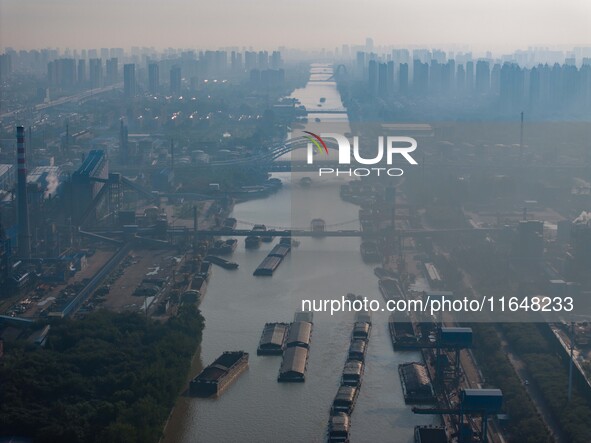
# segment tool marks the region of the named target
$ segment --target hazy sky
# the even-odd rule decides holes
[[[409,45],[444,46],[452,44],[468,45],[477,50],[507,51],[532,45],[591,45],[591,0],[368,0],[362,1],[340,0],[107,0],[0,0],[0,46],[21,49],[49,47],[91,48],[144,46],[186,48],[215,48],[227,46],[252,46],[258,49],[274,49],[279,46],[332,49],[344,43],[363,44],[366,37],[372,37],[376,45]]]

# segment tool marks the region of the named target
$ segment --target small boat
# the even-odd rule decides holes
[[[300,179],[299,183],[301,187],[306,188],[310,187],[312,183],[312,179],[311,178],[306,176]]]

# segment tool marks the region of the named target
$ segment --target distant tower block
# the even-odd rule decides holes
[[[17,214],[18,228],[18,246],[19,256],[23,258],[30,258],[31,250],[27,191],[27,174],[25,148],[25,142],[24,127],[18,125],[17,130],[17,162],[18,166],[17,185],[17,204],[18,210]]]

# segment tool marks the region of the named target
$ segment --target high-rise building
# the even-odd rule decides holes
[[[378,62],[375,60],[370,60],[368,68],[368,84],[369,90],[371,94],[375,94],[377,92],[378,80]]]
[[[78,60],[77,71],[77,80],[79,84],[82,84],[86,83],[86,60],[84,59],[80,59]]]
[[[388,84],[387,63],[379,63],[378,68],[378,95],[383,98],[387,95],[389,90]]]
[[[117,83],[118,79],[118,58],[111,58],[106,60],[106,84],[111,85]]]
[[[399,67],[399,71],[398,80],[400,94],[404,95],[408,93],[409,75],[408,70],[408,63],[401,63]]]
[[[171,68],[170,73],[170,92],[175,95],[181,95],[181,66],[176,65]]]
[[[135,64],[124,64],[124,93],[125,97],[130,98],[134,97],[137,93],[136,79],[135,72]]]
[[[478,60],[476,64],[475,87],[476,92],[480,94],[485,94],[489,93],[490,89],[490,69],[488,61],[482,60]]]
[[[91,58],[89,61],[89,74],[90,84],[91,88],[98,88],[102,87],[102,60],[97,58]]]
[[[160,86],[159,81],[159,67],[157,63],[150,63],[148,66],[148,84],[149,92],[156,95],[159,91]]]
[[[427,62],[423,63],[418,59],[413,60],[413,89],[415,94],[424,94],[427,92],[429,84],[429,66]]]
[[[361,79],[365,78],[366,60],[366,55],[363,51],[358,51],[356,55],[356,73],[358,78]]]
[[[474,89],[474,65],[472,61],[467,61],[466,64],[466,90],[471,93]]]

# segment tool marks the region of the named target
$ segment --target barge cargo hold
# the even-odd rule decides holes
[[[435,426],[416,426],[414,434],[414,443],[449,443],[445,429],[443,427]]]
[[[412,362],[410,363],[400,364],[398,368],[405,401],[408,404],[432,403],[436,401],[435,395],[427,369],[424,364],[416,362]]]
[[[329,416],[328,435],[328,443],[349,443],[350,421],[350,416],[347,414],[342,412],[337,414]]]
[[[371,330],[371,323],[367,322],[357,321],[354,325],[352,336],[353,339],[359,339],[368,340]]]
[[[238,242],[236,239],[229,239],[225,240],[218,240],[214,242],[213,246],[208,249],[208,254],[223,255],[228,255],[232,254],[235,250]]]
[[[350,345],[348,355],[349,360],[353,360],[364,361],[367,348],[367,341],[362,339],[352,339]]]
[[[308,355],[309,353],[308,349],[300,346],[293,346],[285,349],[279,373],[278,380],[280,382],[305,382],[305,374],[307,366]]]
[[[282,261],[282,257],[274,256],[266,256],[260,264],[253,273],[254,276],[272,276],[274,272]]]
[[[392,343],[394,350],[415,349],[419,349],[420,345],[419,340],[415,333],[412,322],[409,316],[406,314],[397,317],[393,314],[391,314],[388,325]]]
[[[290,325],[287,323],[266,323],[257,350],[257,355],[282,355],[285,345],[286,336]]]
[[[289,329],[286,340],[286,347],[288,348],[298,346],[303,347],[309,349],[311,341],[312,329],[312,323],[304,321],[298,321],[292,323]]]
[[[249,353],[242,351],[227,351],[220,356],[197,376],[190,382],[190,394],[201,397],[207,397],[215,395],[220,395],[248,366]]]
[[[313,322],[313,313],[309,311],[298,311],[294,314],[294,318],[293,320],[294,322],[298,322],[303,321],[311,323]]]
[[[354,360],[347,360],[344,367],[342,375],[341,384],[345,386],[360,387],[362,378],[364,371],[364,364],[362,361]]]
[[[387,277],[379,280],[379,289],[383,296],[386,301],[393,300],[399,300],[403,298],[403,294],[397,279]]]
[[[205,257],[207,261],[217,265],[225,269],[228,269],[233,270],[238,268],[239,266],[237,263],[229,261],[220,257],[215,256],[211,255],[209,255]]]
[[[343,412],[349,415],[351,414],[355,406],[359,391],[357,387],[341,385],[339,388],[334,400],[332,408],[333,413]]]
[[[290,245],[276,244],[273,248],[253,273],[253,275],[258,276],[271,276],[282,261],[289,253],[291,249]]]

